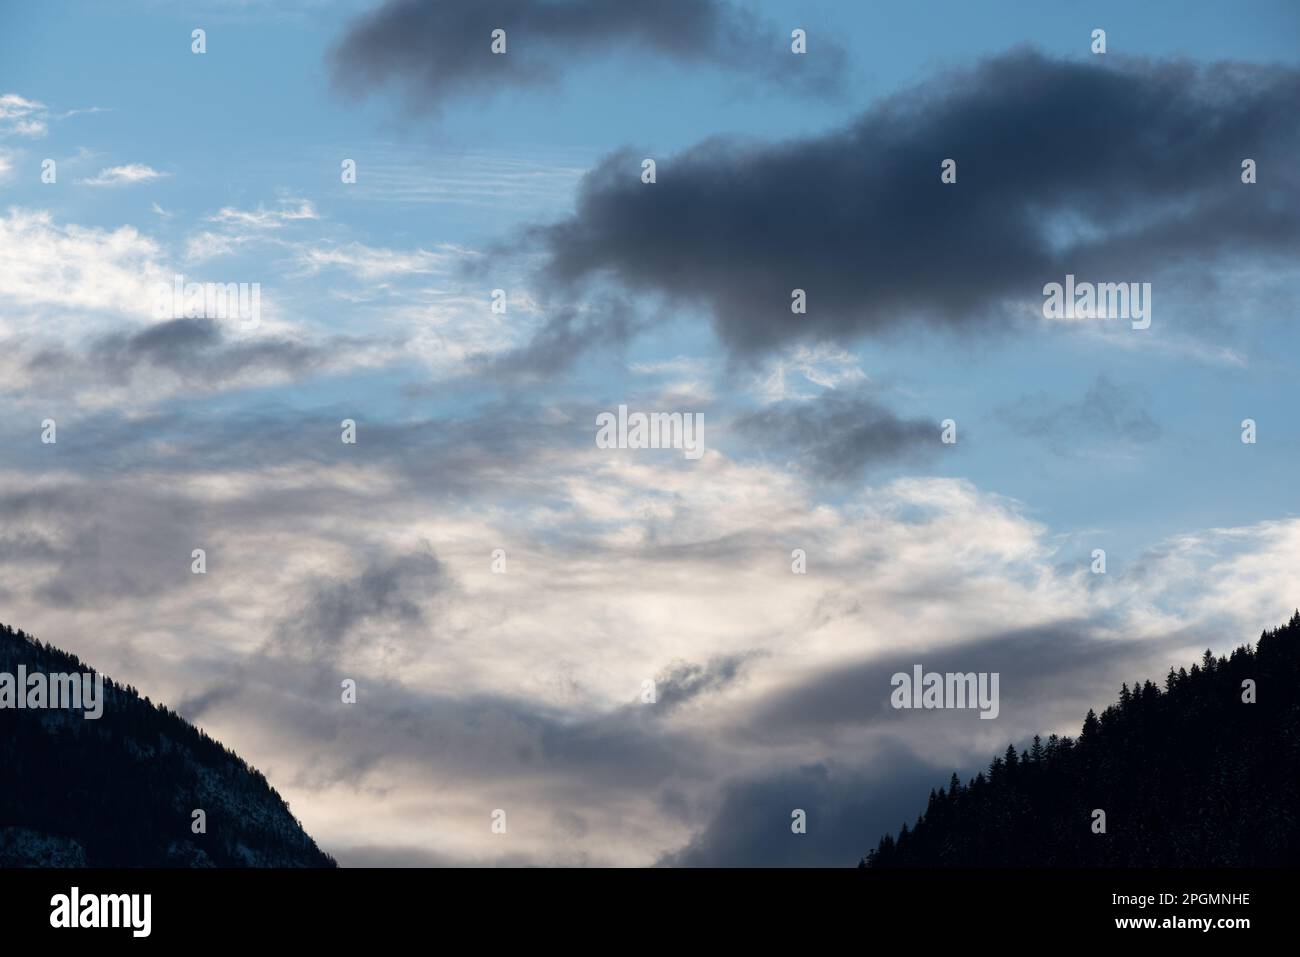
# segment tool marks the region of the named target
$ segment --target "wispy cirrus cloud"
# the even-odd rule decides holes
[[[0,135],[10,135],[33,138],[45,135],[48,130],[48,112],[44,104],[38,101],[28,99],[16,93],[0,94]]]
[[[473,255],[471,251],[449,244],[434,249],[396,250],[353,241],[340,244],[299,245],[294,252],[297,264],[305,271],[313,274],[328,269],[336,269],[365,280],[446,272],[466,258]]]
[[[238,227],[262,229],[276,229],[293,222],[319,220],[320,216],[312,202],[306,199],[283,200],[274,208],[269,208],[259,205],[255,210],[243,210],[233,207],[222,207],[219,211],[208,218],[209,222]]]
[[[276,205],[269,208],[261,204],[250,210],[226,205],[205,219],[216,228],[202,230],[188,237],[186,244],[185,260],[194,263],[235,254],[245,249],[265,244],[280,246],[289,245],[289,241],[280,238],[279,232],[286,226],[318,222],[322,218],[314,203],[307,198],[282,198]]]
[[[162,178],[170,174],[156,170],[145,164],[133,163],[120,166],[103,168],[97,176],[78,180],[82,185],[101,187],[127,186],[148,182]]]
[[[53,114],[43,102],[24,97],[15,93],[0,94],[0,136],[16,136],[36,139],[47,135],[51,121],[62,121],[75,116],[111,112],[113,108],[97,107],[76,108]]]

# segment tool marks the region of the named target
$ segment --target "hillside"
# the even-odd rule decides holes
[[[228,749],[168,709],[139,696],[135,689],[104,678],[102,717],[88,720],[80,710],[0,708],[0,866],[333,867],[334,861],[317,847],[264,776]],[[0,625],[0,674],[17,675],[20,665],[30,674],[92,672],[78,659],[8,626]],[[192,832],[192,812],[199,808],[206,813],[206,833]]]
[[[964,786],[954,773],[947,787],[931,792],[928,806],[913,826],[884,837],[859,865],[867,867],[1035,866],[1114,867],[1294,866],[1300,859],[1300,614],[1283,627],[1264,632],[1255,647],[1240,646],[1229,657],[1214,658],[1208,650],[1199,664],[1169,672],[1162,689],[1150,681],[1121,689],[1118,701],[1098,715],[1089,710],[1078,738],[1050,736],[1017,753],[1013,745]],[[1255,681],[1256,704],[1243,702],[1243,681]],[[1105,811],[1106,833],[1094,833],[1094,810]]]

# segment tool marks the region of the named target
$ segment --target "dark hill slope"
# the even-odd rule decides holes
[[[885,837],[861,863],[871,867],[1012,866],[1138,867],[1294,866],[1300,862],[1300,611],[1285,626],[1263,633],[1255,649],[1244,646],[1217,660],[1209,653],[1189,670],[1169,671],[1163,691],[1150,681],[1121,689],[1119,701],[1097,716],[1090,710],[1078,739],[1050,737],[1017,754],[1013,746],[964,786],[954,773],[947,789],[932,791],[928,807],[913,827]],[[1255,681],[1257,704],[1243,703],[1243,681]],[[1093,833],[1093,810],[1105,811],[1106,834]]]
[[[133,688],[104,679],[104,709],[101,718],[89,721],[77,710],[0,708],[0,866],[119,866],[332,867],[336,862],[318,848],[262,774],[174,712],[140,697]],[[78,658],[0,624],[0,672],[16,675],[20,664],[29,672],[60,673],[92,672]],[[192,834],[192,813],[197,808],[206,812],[206,833]]]

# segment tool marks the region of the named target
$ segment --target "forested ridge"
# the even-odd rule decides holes
[[[0,866],[335,866],[334,860],[318,848],[265,777],[232,751],[172,711],[105,677],[103,714],[97,719],[86,719],[80,710],[0,708]],[[93,673],[80,659],[11,627],[0,624],[0,671],[15,675],[20,664],[29,673]],[[194,833],[194,810],[204,811],[206,833]]]
[[[1051,735],[1017,751],[1013,745],[964,785],[954,772],[947,786],[931,791],[928,805],[915,823],[885,837],[859,864],[864,867],[1059,866],[1086,867],[1295,866],[1300,854],[1300,610],[1284,626],[1263,632],[1256,646],[1244,645],[1216,659],[1208,649],[1199,663],[1167,672],[1163,688],[1149,680],[1121,687],[1118,700],[1098,714],[1090,709],[1077,737]],[[1105,833],[1097,832],[1097,810],[1104,811]]]

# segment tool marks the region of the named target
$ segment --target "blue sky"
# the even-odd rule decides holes
[[[635,218],[617,219],[606,272],[566,286],[547,262],[556,223],[600,231],[591,209],[624,195],[583,176],[623,150],[659,161],[660,188],[715,161],[705,142],[737,143],[741,160],[828,139],[922,83],[939,102],[958,102],[979,63],[1019,55],[1160,82],[1174,63],[1234,63],[1250,77],[1232,91],[1283,88],[1297,69],[1300,11],[1291,3],[757,3],[735,7],[771,48],[776,74],[607,38],[552,58],[555,80],[444,93],[413,74],[368,84],[334,58],[372,2],[249,2],[4,4],[0,18],[0,247],[11,266],[0,310],[7,353],[4,594],[19,625],[174,703],[278,779],[314,835],[346,864],[424,853],[431,862],[649,863],[689,847],[705,862],[716,811],[740,784],[711,774],[701,738],[747,726],[748,709],[838,664],[893,655],[902,629],[922,648],[950,648],[1006,632],[1077,630],[1100,643],[1142,638],[1115,659],[1161,672],[1173,651],[1245,641],[1300,601],[1284,564],[1300,550],[1300,524],[1287,476],[1300,459],[1297,395],[1296,169],[1261,166],[1258,185],[1239,184],[1239,157],[1282,153],[1285,118],[1221,159],[1224,188],[1263,193],[1258,244],[1185,246],[1096,280],[1154,282],[1152,328],[1043,321],[1033,283],[944,321],[907,311],[750,351],[725,338],[717,300],[662,275],[635,282]],[[888,745],[922,768],[964,767],[1012,737],[1069,726],[1075,710],[1109,687],[1110,665],[1063,693],[1045,663],[1042,683],[992,736],[976,723],[925,747],[896,731],[822,729],[796,749],[778,732],[760,742],[737,732],[746,789],[811,766],[835,768],[854,786]],[[402,710],[442,715],[476,744],[385,737],[391,711],[328,742],[312,738],[317,691],[274,684],[302,657],[325,688],[340,674],[368,674]],[[701,470],[669,454],[591,459],[592,415],[620,405],[703,411],[712,456]],[[196,281],[261,283],[261,329],[171,326],[160,348],[140,296],[177,271]],[[490,784],[532,796],[531,832],[505,853],[464,831],[445,843],[413,821],[431,786],[418,766],[455,781],[454,820],[473,822]],[[668,768],[636,794],[618,791],[589,729],[613,723]],[[813,564],[836,571],[816,596],[793,597],[762,582],[802,534],[820,545]],[[687,706],[649,728],[624,713],[644,672],[691,689]],[[791,28],[808,30],[810,60],[838,45],[846,60],[824,88],[781,79]],[[223,541],[229,575],[196,592],[184,556],[204,536]],[[1050,134],[1083,171],[1124,147],[1079,139],[1063,110]],[[567,361],[542,367],[534,352],[569,306],[581,316]],[[522,553],[507,592],[476,563],[501,541]],[[850,283],[864,300],[897,277],[864,250]],[[1134,163],[1161,162],[1150,142],[1169,130],[1131,129]],[[399,795],[359,834],[346,823],[380,793]],[[898,445],[853,428],[864,413],[897,428]],[[560,780],[593,782],[594,806],[576,806]],[[886,161],[869,138],[857,156],[865,180]],[[766,594],[795,618],[776,621],[743,598]],[[356,450],[337,445],[338,421],[361,422]],[[923,241],[939,263],[955,234],[936,229]],[[501,762],[471,755],[486,725]],[[56,447],[35,443],[46,415],[60,423]],[[937,445],[940,420],[958,421],[957,446]],[[1107,549],[1107,577],[1088,574],[1093,548]],[[508,290],[506,316],[488,310],[492,288]],[[1201,92],[1206,110],[1231,120],[1234,109]],[[824,467],[843,448],[853,463],[844,474]],[[1088,48],[1095,27],[1108,32],[1104,57]],[[1258,421],[1258,442],[1241,443],[1244,418]],[[192,29],[206,30],[207,53],[190,52]],[[1152,204],[1133,216],[1158,223],[1168,208]],[[43,159],[57,160],[57,183],[41,183]],[[357,161],[357,183],[340,182],[342,160]],[[980,176],[966,172],[954,188],[979,193]],[[631,333],[617,332],[619,308],[636,316]],[[326,646],[298,629],[305,620],[330,637]],[[530,748],[556,762],[511,763]],[[511,26],[512,57],[530,35]],[[615,834],[620,814],[646,823]]]

